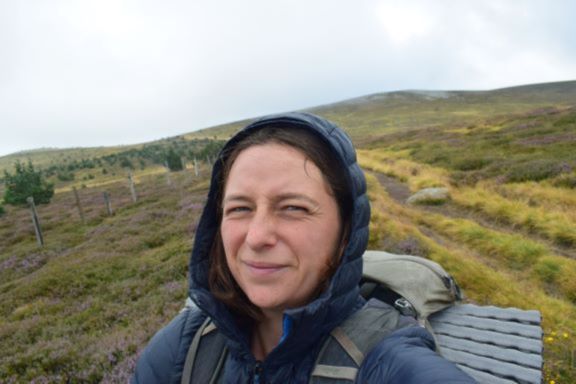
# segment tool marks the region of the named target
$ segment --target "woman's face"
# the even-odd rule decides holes
[[[249,147],[240,153],[231,168],[224,191],[221,233],[228,266],[234,278],[253,304],[264,310],[280,310],[304,305],[311,300],[318,286],[325,276],[330,261],[338,249],[341,224],[337,203],[317,166],[306,158],[304,154],[290,146],[272,143]]]

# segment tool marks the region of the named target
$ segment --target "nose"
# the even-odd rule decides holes
[[[266,212],[261,211],[255,213],[249,223],[245,240],[248,246],[255,250],[272,246],[277,242],[276,227],[273,216]]]

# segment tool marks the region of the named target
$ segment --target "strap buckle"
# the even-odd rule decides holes
[[[394,301],[394,307],[398,310],[399,310],[401,314],[406,316],[410,316],[414,318],[417,318],[417,314],[415,309],[411,303],[407,300],[401,297]]]

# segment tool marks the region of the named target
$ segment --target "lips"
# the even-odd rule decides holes
[[[266,263],[256,262],[244,262],[245,267],[246,266],[250,273],[256,276],[260,276],[264,277],[272,275],[285,270],[287,266],[279,264]]]

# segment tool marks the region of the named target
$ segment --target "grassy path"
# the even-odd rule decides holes
[[[520,233],[525,236],[532,238],[543,244],[555,254],[570,258],[576,260],[576,247],[566,246],[560,246],[549,239],[538,233],[529,232],[521,227],[499,221],[485,214],[460,205],[453,201],[448,201],[440,206],[434,205],[414,205],[412,208],[444,216],[448,218],[471,220],[478,223],[484,227],[496,231],[511,234],[516,234]],[[393,200],[400,204],[405,204],[405,202],[412,194],[409,185],[393,177],[377,172],[372,172],[382,186]]]
[[[543,316],[543,326],[545,333],[545,374],[548,381],[569,382],[576,380],[576,373],[570,364],[571,354],[576,348],[575,334],[576,324],[576,297],[572,296],[576,289],[570,282],[576,272],[572,260],[555,254],[552,249],[539,242],[516,233],[514,229],[488,219],[477,221],[478,214],[451,203],[438,207],[406,205],[405,201],[410,191],[407,185],[391,177],[371,171],[368,175],[369,193],[373,208],[373,216],[371,222],[371,248],[385,249],[393,252],[419,254],[438,262],[454,275],[470,301],[482,304],[540,310]],[[561,265],[556,272],[562,274],[562,280],[546,280],[546,266]],[[572,264],[555,264],[568,262]]]

